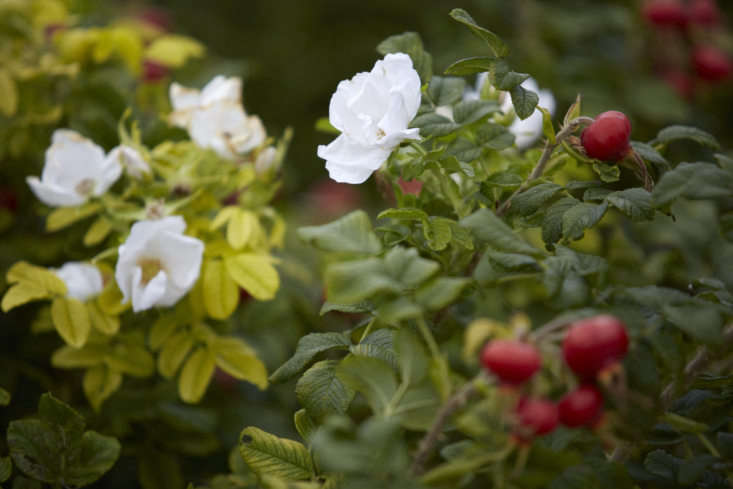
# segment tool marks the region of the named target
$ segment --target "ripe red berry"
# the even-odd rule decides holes
[[[642,14],[647,21],[659,27],[670,27],[683,28],[687,25],[689,18],[684,5],[678,0],[651,0],[645,4]]]
[[[715,26],[720,23],[721,15],[715,0],[693,0],[689,10],[689,16],[692,23],[707,27]]]
[[[567,394],[558,404],[558,409],[560,422],[569,427],[575,427],[593,424],[599,418],[603,402],[603,398],[601,392],[594,386],[589,384],[581,386],[577,389]]]
[[[627,353],[629,341],[625,325],[616,317],[609,315],[601,315],[577,321],[570,326],[564,340],[563,347],[564,358],[569,367],[581,378],[593,378],[603,369],[609,365],[621,359]]]
[[[539,370],[541,363],[541,358],[539,353],[533,345],[513,340],[493,340],[484,347],[481,354],[481,362],[484,367],[493,373],[503,382],[511,384],[519,384],[529,379]]]
[[[586,128],[581,135],[581,141],[584,148],[589,157],[607,161],[616,161],[623,158],[630,151],[629,141],[631,130],[631,125],[626,115],[618,111],[608,111],[597,116],[593,123]]]
[[[168,75],[169,71],[168,67],[157,62],[152,60],[144,60],[143,65],[143,73],[142,78],[145,83],[154,83],[160,81]]]
[[[520,426],[518,432],[520,439],[527,439],[526,433],[529,432],[533,436],[541,436],[550,433],[557,427],[559,420],[559,415],[557,406],[551,401],[542,399],[521,399],[517,407],[517,413]]]
[[[696,72],[701,79],[713,82],[718,82],[728,78],[733,70],[733,66],[727,54],[715,47],[709,46],[700,46],[695,49],[693,53],[693,62]]]

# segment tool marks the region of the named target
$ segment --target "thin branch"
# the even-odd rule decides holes
[[[411,467],[411,473],[416,476],[421,475],[424,470],[424,465],[437,443],[446,423],[453,414],[467,403],[470,398],[474,396],[477,392],[476,381],[482,376],[479,376],[466,384],[453,395],[443,406],[438,413],[430,429],[423,438],[420,443]]]

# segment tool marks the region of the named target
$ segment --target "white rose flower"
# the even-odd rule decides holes
[[[235,159],[238,154],[246,153],[262,144],[266,138],[266,132],[259,117],[247,115],[241,103],[241,79],[233,77],[216,76],[201,91],[184,87],[176,83],[170,85],[170,99],[174,110],[168,118],[172,124],[188,129],[192,139],[198,146],[211,149],[224,158]]]
[[[134,224],[127,239],[119,248],[119,255],[114,276],[123,295],[123,303],[132,301],[133,311],[138,312],[157,306],[171,306],[180,300],[193,286],[200,274],[204,245],[200,240],[183,234],[187,224],[181,216],[172,216],[157,220],[138,221]]]
[[[522,121],[518,116],[509,127],[509,131],[515,135],[515,141],[518,148],[524,149],[532,145],[542,135],[543,123],[543,116],[541,111],[535,109],[532,115]],[[552,91],[541,89],[533,78],[529,78],[522,83],[522,87],[538,94],[539,98],[538,106],[542,107],[548,110],[550,114],[554,114],[556,103]],[[507,112],[513,108],[511,98],[508,93],[504,93],[504,99],[501,106],[502,111]]]
[[[419,130],[407,128],[418,111],[421,97],[419,74],[415,71],[408,55],[400,53],[386,55],[384,59],[377,61],[371,71],[356,74],[352,79],[341,81],[330,101],[329,112],[329,122],[343,133],[328,145],[319,145],[318,156],[326,160],[326,168],[331,178],[337,182],[356,184],[363,182],[384,163],[394,148],[406,139],[419,139]]]
[[[52,271],[65,283],[67,290],[67,296],[81,301],[85,301],[100,294],[103,289],[103,278],[100,271],[97,267],[87,263],[77,262],[67,262],[60,268]]]
[[[145,174],[149,174],[151,170],[147,162],[145,161],[137,150],[129,146],[124,145],[120,145],[111,150],[107,157],[120,163],[128,174],[132,177],[140,180]]]
[[[71,130],[61,129],[54,132],[51,145],[46,151],[44,168],[40,179],[35,176],[27,177],[27,181],[35,195],[43,202],[51,207],[76,206],[85,203],[90,196],[99,196],[105,193],[120,176],[123,167],[114,159],[106,158],[103,149],[90,140]]]

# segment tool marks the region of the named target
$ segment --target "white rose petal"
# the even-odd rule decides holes
[[[68,296],[81,301],[85,301],[98,295],[103,289],[103,279],[101,273],[97,267],[90,264],[79,262],[67,262],[60,268],[53,271],[66,284]]]
[[[35,195],[43,202],[52,207],[81,205],[90,197],[104,194],[120,175],[123,168],[118,161],[106,158],[103,149],[88,139],[73,131],[61,129],[54,132],[51,145],[46,152],[44,168],[40,179],[34,176],[28,177],[27,181]]]
[[[186,224],[181,216],[171,216],[160,220],[140,221],[134,224],[126,241],[119,248],[119,256],[115,271],[115,278],[123,296],[123,303],[132,301],[133,311],[138,312],[157,306],[171,306],[180,300],[193,286],[200,274],[204,245],[200,240],[183,234]]]
[[[509,127],[509,131],[515,135],[515,141],[518,148],[524,149],[532,145],[542,135],[543,121],[542,111],[536,110],[527,118],[522,120],[517,117]],[[550,114],[554,114],[556,104],[553,94],[548,90],[541,90],[536,82],[533,78],[529,78],[522,83],[522,87],[538,94],[539,98],[538,106],[542,107],[548,110]],[[510,95],[506,92],[501,108],[506,113],[513,107]]]
[[[192,139],[198,146],[213,150],[222,157],[233,160],[240,154],[246,154],[261,145],[266,140],[266,132],[259,117],[247,115],[241,103],[241,78],[217,76],[208,83],[201,91],[184,87],[175,83],[171,85],[170,92],[171,103],[174,110],[169,116],[170,123],[187,128]]]
[[[329,144],[318,146],[318,156],[326,160],[326,167],[331,178],[341,183],[362,183],[382,165],[394,148],[406,139],[419,139],[419,129],[408,129],[409,124],[415,116],[420,104],[420,81],[418,73],[414,70],[411,59],[405,53],[387,54],[384,59],[377,61],[370,73],[358,73],[351,79],[340,82],[329,104],[329,121],[343,133]]]
[[[259,152],[255,161],[254,166],[256,173],[261,174],[268,172],[272,168],[275,163],[277,152],[276,147],[268,146]]]
[[[147,162],[145,161],[137,150],[129,146],[121,145],[112,149],[106,158],[115,160],[121,164],[130,176],[137,179],[141,179],[145,174],[149,174],[151,170]]]

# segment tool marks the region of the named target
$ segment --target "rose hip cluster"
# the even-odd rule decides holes
[[[642,16],[662,34],[662,46],[677,46],[668,42],[670,35],[678,37],[683,42],[690,44],[689,62],[680,63],[678,52],[673,53],[666,59],[661,59],[660,76],[685,99],[691,97],[694,91],[694,78],[688,74],[689,67],[693,69],[698,79],[710,83],[718,83],[728,79],[733,71],[733,65],[727,53],[708,41],[700,41],[700,39],[710,39],[709,33],[722,28],[723,20],[722,15],[715,0],[693,0],[686,2],[679,0],[649,0],[643,5]],[[696,31],[706,35],[694,35]],[[665,48],[658,51],[663,54]]]
[[[625,326],[616,316],[600,315],[574,322],[569,326],[563,342],[563,355],[565,362],[580,380],[580,386],[568,393],[558,402],[542,398],[521,397],[514,410],[520,426],[515,434],[521,439],[526,440],[549,433],[561,423],[569,427],[593,426],[600,418],[604,398],[594,382],[601,372],[622,360],[628,350],[629,340]],[[541,357],[537,348],[532,344],[516,340],[493,340],[484,347],[481,354],[481,364],[503,384],[516,387],[529,380],[541,368]]]

